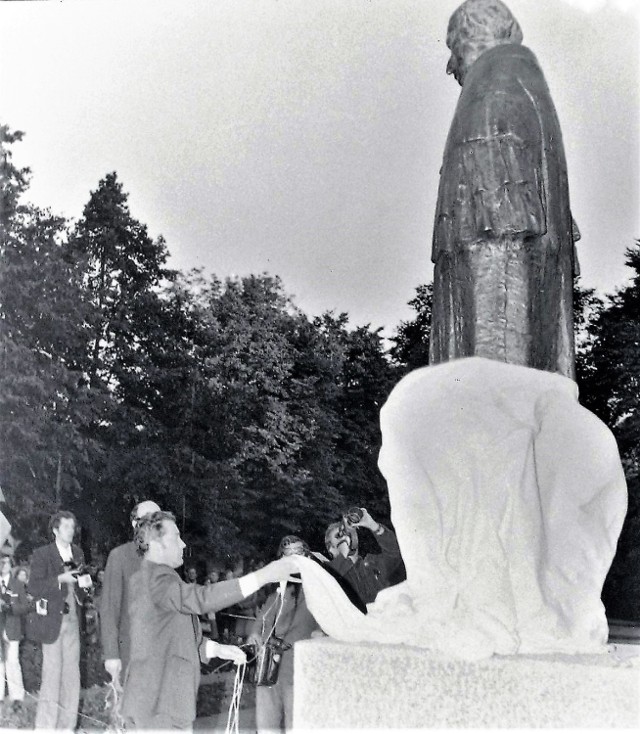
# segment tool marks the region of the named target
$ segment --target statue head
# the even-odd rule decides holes
[[[447,74],[452,74],[461,86],[468,70],[481,54],[493,47],[503,44],[518,44],[522,42],[523,35],[519,25],[509,9],[499,0],[466,0],[451,16],[448,27],[446,44],[452,53],[447,66]]]

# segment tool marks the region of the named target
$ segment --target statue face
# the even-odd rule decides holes
[[[465,0],[452,15],[448,23],[446,43],[451,52],[451,56],[447,65],[447,74],[452,74],[462,87],[468,71],[478,57],[491,48],[504,43],[517,44],[522,43],[522,32],[518,23],[506,5],[499,0]]]
[[[455,36],[447,40],[447,44],[451,51],[451,55],[447,64],[446,71],[447,75],[453,75],[457,82],[462,86],[469,64],[462,50],[462,44],[458,40]]]
[[[463,81],[462,66],[461,61],[452,51],[452,53],[447,64],[446,71],[447,75],[453,75],[456,80],[461,86]]]

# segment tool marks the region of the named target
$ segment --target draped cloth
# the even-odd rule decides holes
[[[393,521],[407,572],[407,581],[380,592],[365,616],[351,605],[335,580],[313,561],[302,559],[301,570],[308,607],[324,632],[340,640],[403,643],[470,659],[496,654],[589,653],[606,651],[608,628],[600,596],[626,512],[626,485],[615,440],[606,425],[578,403],[575,382],[563,376],[480,358],[469,358],[416,370],[403,379],[392,392],[381,413],[383,441],[378,464],[387,481]]]
[[[431,342],[431,365],[459,357],[478,355],[574,376],[574,360],[572,313],[573,276],[579,272],[573,244],[580,237],[570,212],[566,164],[560,127],[550,93],[533,52],[518,44],[501,44],[484,52],[471,66],[465,79],[445,148],[434,227],[432,258],[435,264],[433,316]],[[486,350],[476,349],[476,328],[497,323],[504,332],[514,327],[522,336],[514,353],[499,351],[499,338]],[[510,311],[510,304],[497,303],[500,294],[506,291],[508,300],[522,307]],[[483,291],[498,294],[490,301],[481,302]]]

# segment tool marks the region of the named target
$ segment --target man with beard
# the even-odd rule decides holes
[[[325,533],[325,546],[331,558],[330,566],[356,593],[360,601],[365,605],[374,601],[379,591],[403,580],[404,567],[396,536],[390,529],[375,521],[365,508],[354,508],[348,512],[343,520],[329,525]],[[381,553],[370,553],[363,557],[359,554],[359,541],[357,528],[364,528],[369,530],[380,548]]]

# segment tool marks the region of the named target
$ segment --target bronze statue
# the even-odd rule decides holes
[[[430,358],[432,364],[473,355],[554,372],[574,378],[573,279],[579,270],[573,243],[580,237],[570,212],[566,164],[559,122],[544,76],[533,53],[522,45],[522,32],[515,18],[501,0],[467,0],[451,15],[446,42],[452,53],[447,68],[463,88],[445,146],[433,236],[434,294]]]

